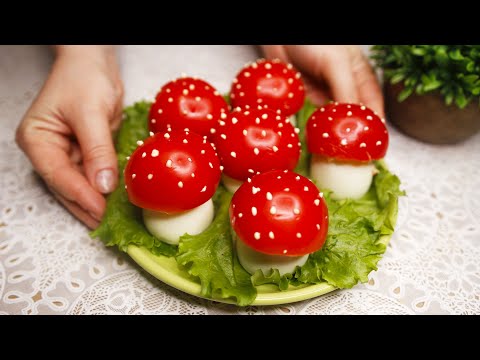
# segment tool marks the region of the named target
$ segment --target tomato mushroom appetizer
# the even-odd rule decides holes
[[[205,139],[194,133],[179,131],[172,131],[156,134],[143,141],[138,141],[138,146],[131,156],[126,166],[124,174],[127,194],[130,202],[143,209],[144,224],[151,234],[163,241],[170,244],[178,244],[179,237],[187,233],[193,235],[200,233],[208,227],[213,219],[214,213],[213,203],[211,199],[220,181],[220,163],[211,144]]]
[[[211,130],[221,116],[228,111],[228,105],[219,92],[210,84],[203,80],[190,77],[186,77],[176,79],[164,85],[156,96],[155,100],[150,109],[148,123],[150,131],[155,133],[165,131],[169,129],[191,131],[199,134],[203,136],[210,136]]]
[[[267,107],[274,110],[281,110],[283,115],[287,116],[292,116],[298,112],[303,105],[305,98],[305,91],[303,82],[300,73],[295,70],[291,64],[285,64],[277,59],[273,60],[269,60],[261,59],[244,67],[238,74],[234,80],[231,89],[230,96],[231,102],[233,107],[245,107],[246,104],[253,108],[259,105]]]
[[[308,259],[308,255],[321,249],[326,239],[328,228],[328,210],[323,195],[309,179],[291,171],[274,170],[254,176],[250,183],[244,183],[233,196],[229,209],[231,225],[234,231],[235,244],[238,257],[241,264],[248,272],[252,274],[259,269],[266,272],[272,269],[278,269],[281,275],[293,272],[297,266],[303,266]]]
[[[332,198],[339,199],[350,198],[357,199],[362,197],[369,189],[376,170],[373,161],[385,157],[389,142],[389,137],[385,122],[373,111],[364,105],[341,103],[331,103],[313,112],[307,123],[306,139],[309,152],[313,154],[311,161],[310,175],[321,189],[328,189],[333,191]]]
[[[233,112],[229,113],[225,119],[219,121],[216,127],[214,141],[223,168],[223,184],[233,193],[246,180],[256,174],[271,170],[293,170],[298,162],[300,154],[300,145],[298,134],[299,130],[293,127],[290,120],[270,109],[253,109],[243,110],[236,108]]]

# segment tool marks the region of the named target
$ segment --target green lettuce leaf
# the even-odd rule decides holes
[[[108,196],[106,211],[98,228],[91,232],[90,236],[94,238],[99,237],[108,246],[117,246],[122,251],[127,251],[128,245],[135,245],[144,247],[150,250],[153,254],[157,255],[174,256],[176,253],[176,248],[163,242],[149,234],[144,225],[140,209],[129,202],[127,194],[124,188],[125,184],[122,176],[120,176],[119,184],[115,191]],[[147,118],[150,104],[146,102],[139,102],[132,106],[128,107],[124,110],[124,121],[116,137],[115,145],[118,156],[119,171],[122,175],[126,161],[126,157],[130,155],[136,147],[136,141],[148,137],[147,122]]]
[[[299,161],[294,171],[304,176],[308,176],[309,171],[310,159],[310,155],[308,151],[305,139],[306,126],[308,119],[311,115],[316,109],[316,108],[307,98],[303,106],[296,115],[296,120],[297,126],[300,130],[299,136],[301,143],[301,153]]]
[[[232,195],[220,186],[215,199],[217,206],[215,219],[209,227],[201,234],[192,236],[187,234],[181,237],[176,259],[178,264],[184,267],[188,273],[199,278],[201,285],[201,292],[203,296],[211,298],[213,294],[223,298],[235,298],[238,305],[243,306],[250,304],[256,298],[256,289],[251,282],[250,274],[243,269],[233,251],[229,214],[229,206]]]

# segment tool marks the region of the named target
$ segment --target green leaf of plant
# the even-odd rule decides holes
[[[397,98],[399,102],[402,102],[412,94],[413,90],[413,88],[411,87],[407,87],[402,90],[398,96],[398,98]]]

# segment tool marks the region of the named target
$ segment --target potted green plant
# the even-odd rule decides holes
[[[480,45],[373,45],[372,50],[372,58],[378,67],[383,70],[385,103],[387,118],[403,132],[422,141],[440,144],[460,142],[480,130]]]

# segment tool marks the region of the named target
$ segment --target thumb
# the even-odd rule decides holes
[[[79,143],[83,157],[83,163],[87,179],[93,187],[100,192],[105,194],[113,191],[117,185],[118,181],[118,172],[117,159],[109,126],[109,120],[107,115],[97,110],[97,112],[86,113],[71,119],[71,124]]]

